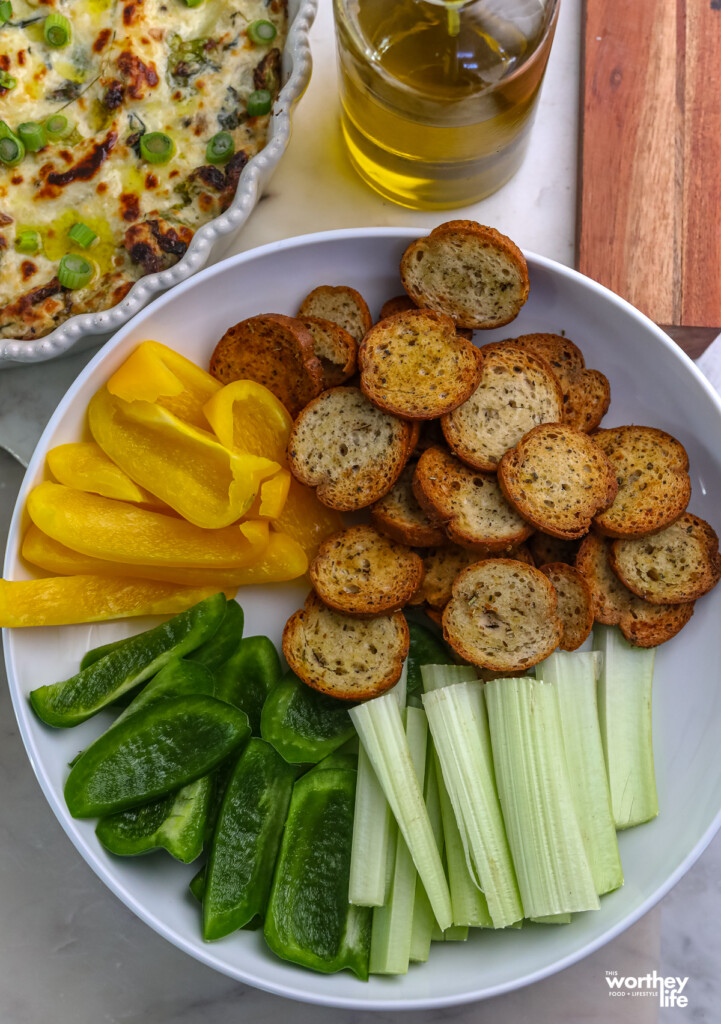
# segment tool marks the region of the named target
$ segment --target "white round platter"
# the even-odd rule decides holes
[[[362,1009],[420,1009],[455,1005],[493,996],[541,979],[577,961],[616,936],[652,907],[697,859],[721,824],[721,718],[719,592],[699,602],[692,620],[679,636],[657,651],[654,691],[654,742],[661,813],[655,821],[619,835],[626,881],[622,889],[602,899],[600,912],[577,915],[570,926],[475,933],[468,943],[434,944],[428,964],[412,966],[407,976],[361,982],[347,972],[326,977],[277,960],[265,947],[261,932],[240,931],[215,944],[202,943],[198,908],[186,890],[195,869],[159,855],[127,860],[109,856],[96,841],[93,822],[72,820],[61,796],[68,762],[108,721],[101,716],[67,732],[47,729],[31,713],[26,696],[31,688],[71,675],[88,647],[147,628],[149,620],[71,627],[4,631],[7,669],[14,706],[27,752],[48,802],[77,849],[107,886],[137,915],[182,950],[239,981],[288,997],[324,1005]],[[45,453],[53,445],[83,438],[87,401],[140,341],[155,337],[205,366],[215,344],[229,325],[261,311],[294,314],[302,297],[317,284],[351,284],[365,296],[375,315],[386,298],[399,293],[398,260],[409,241],[423,232],[393,228],[369,228],[308,235],[246,252],[193,276],[140,312],[108,342],[70,388],[46,428],[24,479],[9,536],[4,575],[12,580],[29,577],[17,554],[27,521],[23,510],[28,491],[43,477]],[[565,332],[584,352],[588,366],[599,368],[611,380],[612,404],[604,425],[635,423],[661,427],[679,438],[690,454],[693,491],[690,509],[721,528],[721,404],[715,392],[680,349],[642,314],[603,287],[550,260],[528,254],[531,288],[529,300],[511,327],[475,335],[477,344],[530,332]],[[239,591],[246,618],[246,634],[267,633],[278,644],[285,619],[301,602],[307,587],[301,582]]]

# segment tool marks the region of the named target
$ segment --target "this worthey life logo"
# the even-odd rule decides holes
[[[644,976],[632,977],[618,975],[618,971],[607,971],[605,979],[609,987],[611,996],[622,997],[630,996],[637,997],[641,996],[648,997],[658,995],[660,1007],[674,1007],[683,1008],[688,1006],[688,997],[684,992],[689,978],[667,977],[661,976],[655,971]]]

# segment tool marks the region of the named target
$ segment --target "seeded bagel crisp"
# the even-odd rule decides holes
[[[348,286],[333,286],[321,285],[310,292],[302,302],[298,313],[299,317],[313,316],[332,321],[349,333],[358,345],[372,324],[372,318],[367,304],[358,291]]]
[[[618,625],[626,639],[633,645],[643,647],[654,647],[670,640],[689,622],[694,610],[694,601],[670,605],[654,605],[632,593],[620,580],[612,570],[610,562],[611,540],[591,533],[584,538],[579,549],[575,566],[583,575],[590,587],[595,621],[609,625]]]
[[[447,538],[444,528],[432,524],[413,493],[413,479],[417,460],[410,460],[391,490],[382,498],[371,506],[370,513],[375,526],[397,542],[416,547],[430,547],[446,544]]]
[[[321,364],[324,389],[342,385],[356,373],[357,345],[352,336],[337,323],[314,316],[298,317],[311,334],[314,352]]]
[[[306,684],[323,693],[342,700],[354,701],[370,699],[386,691],[399,680],[409,644],[408,626],[402,613],[368,619],[352,618],[329,609],[312,591],[307,597],[304,607],[293,614],[286,624],[283,634],[283,652],[292,671]]]
[[[590,634],[594,621],[593,602],[590,587],[581,573],[573,567],[565,563],[550,563],[540,567],[541,572],[548,577],[556,590],[558,599],[557,612],[563,623],[563,635],[559,646],[565,651],[573,651],[579,648]]]
[[[488,329],[503,326],[515,318],[528,297],[529,285],[527,265],[522,253],[511,240],[496,230],[471,221],[456,220],[440,225],[427,236],[409,244],[401,260],[401,280],[406,291],[417,306],[447,313],[461,328]]]
[[[323,378],[321,365],[314,351],[312,335],[300,320],[279,314],[264,314],[243,320],[227,330],[214,349],[210,363],[210,373],[224,385],[242,379],[254,380],[268,388],[283,404],[293,418],[312,399],[321,393]]]
[[[495,472],[501,459],[507,450],[514,447],[526,433],[539,424],[560,422],[563,414],[563,394],[559,383],[549,364],[540,357],[524,351],[509,341],[482,346],[483,365],[480,383],[468,400],[441,419],[443,434],[454,454],[469,466],[488,472]]]
[[[416,468],[413,486],[416,497],[433,522],[444,524],[447,535],[452,542],[483,553],[510,551],[528,538],[533,529],[506,500],[499,486],[496,475],[471,469],[440,447],[433,447],[423,453]]]
[[[452,596],[443,613],[444,638],[462,658],[484,668],[496,671],[518,671],[529,668],[543,660],[558,646],[563,634],[563,624],[557,613],[557,594],[552,584],[541,571],[519,561],[501,558],[477,562],[461,572],[453,584]]]
[[[668,526],[686,510],[691,494],[691,485],[688,473],[689,463],[685,449],[675,438],[663,431],[646,426],[620,426],[595,432],[592,439],[604,452],[613,465],[619,488],[613,503],[594,518],[594,526],[599,533],[616,538],[631,538],[655,532]]]
[[[343,511],[350,511],[366,507],[381,498],[392,488],[402,471],[415,443],[416,436],[411,424],[373,406],[358,388],[340,387],[326,391],[304,408],[294,423],[288,443],[288,457],[290,470],[300,482],[316,488],[319,500],[328,506]]]
[[[337,533],[324,541],[310,567],[310,576],[317,593],[326,605],[343,614],[367,618],[400,610],[413,596],[421,584],[424,573],[422,558],[408,547],[396,543],[370,525],[357,525]]]
[[[372,402],[385,410],[407,418],[423,420],[434,419],[457,407],[471,395],[480,380],[482,357],[472,343],[458,336],[451,318],[431,311],[411,310],[398,313],[377,323],[366,335],[359,349],[358,357],[362,390]]]
[[[615,540],[611,546],[610,562],[613,570],[625,586],[638,596],[653,604],[663,605],[694,601],[715,587],[721,577],[721,560],[718,537],[708,523],[687,511],[668,527],[654,534],[631,540]]]
[[[506,498],[521,515],[538,529],[560,538],[577,539],[587,532],[596,513],[608,507],[616,495],[617,485],[612,466],[604,454],[588,435],[561,424],[546,424],[535,428],[522,438],[516,447],[505,454],[499,466],[498,479]]]

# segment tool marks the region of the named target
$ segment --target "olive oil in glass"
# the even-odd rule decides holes
[[[415,208],[442,209],[469,204],[494,192],[514,174],[523,159],[555,27],[558,5],[556,0],[334,0],[343,131],[352,163],[363,179],[380,193],[398,203]]]

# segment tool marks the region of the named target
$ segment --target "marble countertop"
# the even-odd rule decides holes
[[[253,1020],[261,1024],[292,1020],[297,1024],[353,1024],[365,1014],[296,1005],[237,984],[182,954],[139,921],[103,886],[71,845],[44,800],[21,743],[0,669],[0,775],[4,809],[0,823],[0,1022],[8,1024],[227,1024],[228,1020]],[[449,1020],[477,1024],[500,1020],[521,1024],[596,1024],[718,1020],[721,1001],[721,937],[716,923],[721,916],[721,838],[717,838],[691,871],[658,906],[624,934],[586,960],[530,988],[466,1008],[413,1014],[419,1024]],[[405,210],[381,199],[356,178],[342,149],[339,133],[330,0],[322,0],[313,33],[314,70],[312,84],[298,109],[290,148],[260,205],[228,253],[309,231],[369,224],[433,226],[440,216]],[[564,0],[529,157],[515,178],[494,196],[457,214],[495,225],[524,247],[571,265],[574,247],[580,0]],[[26,462],[54,406],[91,353],[86,351],[60,361],[9,370],[0,374],[0,444]],[[604,972],[616,969],[629,976],[656,972],[689,978],[687,1010],[659,1010],[656,999],[609,999]],[[19,462],[0,450],[0,538],[5,536],[23,471]],[[399,1024],[404,1015],[383,1013],[376,1018]]]

